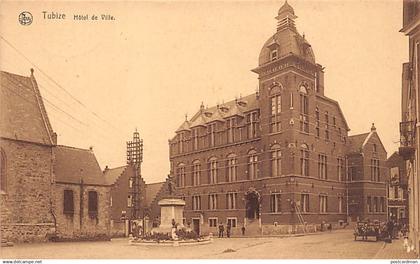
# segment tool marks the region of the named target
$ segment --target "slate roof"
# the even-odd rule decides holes
[[[204,109],[204,108],[200,109],[189,121],[185,121],[181,126],[176,132],[181,131],[181,128],[184,127],[186,122],[188,122],[189,128],[200,126],[205,126],[207,123],[215,121],[224,121],[224,119],[235,116],[243,116],[243,113],[246,112],[257,109],[259,109],[259,102],[256,92],[247,96],[224,103],[219,105]]]
[[[350,136],[348,137],[350,145],[349,150],[351,152],[355,153],[355,152],[359,153],[362,150],[364,143],[368,137],[372,132],[368,132],[368,133],[359,134]]]
[[[33,75],[26,77],[2,71],[0,73],[0,136],[7,138],[43,144],[50,145],[54,145],[53,135],[54,133],[52,129],[35,79]]]
[[[127,165],[118,167],[114,168],[111,168],[105,169],[104,173],[105,183],[108,185],[113,185],[126,169],[127,167]]]
[[[93,151],[90,150],[58,145],[52,149],[56,158],[53,166],[56,179],[56,182],[67,183],[74,183],[79,184],[82,178],[84,183],[84,184],[101,185],[108,185],[98,163]]]
[[[147,207],[149,207],[159,192],[165,184],[165,182],[157,182],[159,183],[146,184],[146,194],[145,203]]]

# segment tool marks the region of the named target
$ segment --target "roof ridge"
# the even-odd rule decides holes
[[[78,150],[83,151],[94,152],[90,149],[87,149],[76,147],[64,145],[56,145],[56,147],[63,147],[65,148]]]

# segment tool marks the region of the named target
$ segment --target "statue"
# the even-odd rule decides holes
[[[173,179],[171,175],[168,175],[168,187],[169,195],[172,195],[173,193]]]

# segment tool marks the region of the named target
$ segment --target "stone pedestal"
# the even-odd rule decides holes
[[[168,199],[163,199],[158,202],[161,210],[160,218],[161,222],[159,227],[152,230],[154,232],[170,233],[172,228],[172,220],[174,219],[177,224],[181,227],[183,227],[183,212],[185,204],[185,201],[181,199],[170,198]]]

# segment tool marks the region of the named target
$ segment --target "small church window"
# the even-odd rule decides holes
[[[91,217],[96,216],[98,212],[98,196],[96,191],[89,191],[88,194],[88,212]]]
[[[74,212],[74,200],[73,191],[71,190],[64,190],[64,197],[63,213],[66,214],[71,214],[71,216]]]

